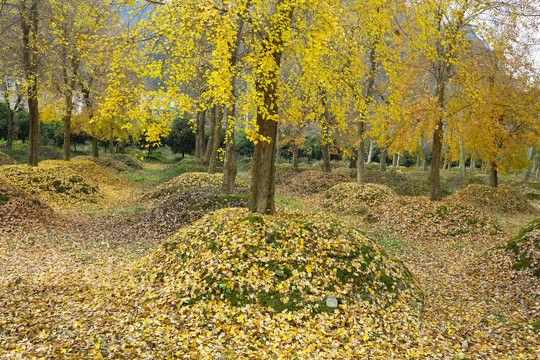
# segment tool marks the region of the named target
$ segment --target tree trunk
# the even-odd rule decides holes
[[[99,157],[99,153],[98,140],[96,136],[92,136],[92,155],[94,158],[98,158]]]
[[[470,166],[470,170],[472,173],[475,169],[476,165],[475,160],[472,156],[471,154]]]
[[[497,188],[496,187],[498,186],[498,175],[497,164],[493,161],[489,163],[489,171],[488,186]]]
[[[110,129],[109,140],[109,151],[111,155],[113,155],[115,150],[114,149],[114,132],[113,128]],[[149,148],[150,150],[150,145]]]
[[[8,123],[8,130],[6,146],[7,149],[12,149],[14,136],[14,117],[15,111],[10,109]]]
[[[393,167],[397,167],[398,165],[398,155],[397,153],[393,155],[392,164]]]
[[[216,173],[219,154],[220,144],[222,129],[223,113],[223,109],[221,105],[216,107],[216,113],[215,128],[211,154],[210,155],[208,169],[208,173],[212,174]]]
[[[236,151],[235,144],[235,105],[232,105],[232,107],[227,107],[225,118],[227,122],[226,148],[225,153],[223,177],[222,186],[222,191],[226,194],[232,193],[234,187],[237,170],[235,151]]]
[[[358,149],[357,158],[357,184],[365,184],[365,159],[364,161],[365,154],[364,131],[364,127],[365,123],[361,120],[358,127],[358,133],[360,141]]]
[[[525,182],[529,182],[531,173],[533,169],[534,165],[534,161],[533,161],[535,153],[535,149],[533,148],[529,148],[528,153],[528,157],[531,162],[531,165],[524,171],[522,179]]]
[[[68,161],[70,161],[70,153],[71,149],[70,148],[71,126],[71,109],[66,108],[65,113],[63,117],[63,132],[64,136],[63,147],[63,160]]]
[[[421,167],[422,163],[421,165],[422,160],[421,159],[420,154],[417,153],[416,160],[416,167]]]
[[[203,111],[198,111],[196,117],[196,135],[195,152],[195,156],[196,158],[200,158],[201,156],[201,152],[200,135],[200,120],[202,112]]]
[[[299,164],[299,151],[298,147],[295,142],[293,145],[292,163],[294,169],[297,169]]]
[[[370,139],[370,145],[367,160],[366,164],[371,164],[372,162],[373,155],[374,143],[372,139]]]
[[[323,165],[322,169],[324,173],[330,173],[331,171],[330,157],[329,140],[329,111],[327,105],[327,95],[325,89],[320,88],[319,91],[321,99],[321,103],[324,109],[324,113],[322,114],[321,129],[321,149],[322,155]]]
[[[438,108],[440,113],[433,133],[431,168],[430,179],[431,184],[430,195],[430,199],[433,201],[441,200],[440,181],[440,170],[442,151],[443,132],[444,118],[443,120],[445,104],[445,82],[438,82],[436,90]]]
[[[38,162],[38,152],[40,136],[39,129],[38,83],[37,85],[38,70],[37,68],[38,38],[38,0],[31,0],[28,8],[28,0],[24,0],[21,6],[21,24],[23,47],[23,64],[25,73],[29,115],[29,145],[28,164],[32,166],[37,166]]]
[[[124,139],[122,139],[118,145],[118,153],[120,154],[124,154],[125,152],[126,140]]]
[[[203,161],[203,163],[206,167],[209,164],[210,158],[213,152],[214,139],[215,135],[216,126],[217,106],[213,106],[211,112],[211,113],[210,136],[207,144],[205,153]]]
[[[388,149],[384,148],[381,150],[380,163],[380,171],[385,172],[387,167],[387,150]]]

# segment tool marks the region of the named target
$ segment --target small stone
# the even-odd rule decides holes
[[[334,309],[338,307],[338,301],[335,295],[331,294],[332,295],[328,295],[325,299],[326,306],[329,308],[333,308]]]
[[[13,278],[13,282],[14,284],[18,284],[22,281],[22,277],[19,275],[15,275]]]
[[[462,344],[462,348],[467,349],[469,345],[468,345],[467,341],[463,341]]]
[[[281,277],[283,277],[285,275],[283,271],[278,269],[278,270],[275,271],[276,276]]]

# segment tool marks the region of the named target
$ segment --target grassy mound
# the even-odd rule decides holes
[[[469,238],[480,241],[493,242],[493,237],[502,236],[502,231],[498,224],[490,217],[477,208],[453,201],[435,202],[423,197],[398,197],[375,209],[368,220],[380,223],[393,232],[421,239],[442,238],[452,239],[458,238],[462,240]]]
[[[133,155],[121,154],[116,154],[111,157],[115,160],[122,163],[129,168],[133,170],[143,170],[143,162],[138,159],[134,156]]]
[[[290,182],[289,186],[289,190],[295,193],[306,195],[316,194],[326,190],[340,183],[353,181],[350,177],[342,173],[325,173],[321,171],[304,171],[295,176]]]
[[[18,164],[16,160],[15,160],[9,156],[0,151],[0,166],[3,165],[14,165]]]
[[[384,185],[374,184],[360,184],[351,182],[349,183],[341,183],[329,189],[319,196],[318,200],[324,209],[340,213],[363,214],[368,213],[371,208],[379,206],[390,199],[396,196],[393,190]]]
[[[510,240],[505,248],[511,252],[513,267],[516,270],[523,270],[529,272],[533,275],[540,278],[540,218],[530,223],[527,227],[523,228],[516,237]]]
[[[487,210],[501,213],[514,212],[524,212],[529,213],[534,211],[526,196],[516,189],[508,187],[499,187],[495,188],[484,185],[473,184],[460,191],[450,197],[450,199],[463,201],[486,209]]]
[[[166,179],[172,179],[176,177],[185,173],[192,172],[198,172],[202,173],[207,171],[207,166],[203,165],[202,159],[196,158],[185,158],[175,165],[168,169],[165,175]],[[219,172],[223,171],[219,168],[216,170]]]
[[[57,150],[53,148],[41,146],[38,151],[38,155],[40,160],[59,160],[63,158],[63,154]]]
[[[0,177],[0,235],[13,234],[20,232],[22,230],[36,230],[42,224],[50,220],[53,215],[52,210],[33,196],[18,188],[8,181]]]
[[[223,194],[220,188],[216,187],[190,187],[173,194],[154,206],[150,209],[127,219],[127,222],[130,227],[135,228],[142,236],[150,235],[155,239],[164,239],[173,234],[181,228],[199,219],[211,211],[228,207],[247,207],[249,198],[248,189],[240,188],[235,188],[233,194],[227,195]]]
[[[187,172],[171,180],[160,186],[153,192],[149,196],[152,198],[159,198],[182,190],[191,187],[221,186],[222,184],[223,174],[218,173],[214,174],[202,173],[201,172],[195,173]],[[235,187],[244,188],[248,188],[248,184],[237,176],[235,182]]]
[[[141,281],[164,290],[161,296],[167,296],[166,302],[171,305],[181,306],[210,301],[221,301],[238,308],[252,304],[278,312],[286,311],[291,312],[303,310],[311,314],[332,311],[336,306],[327,300],[332,297],[343,307],[362,301],[390,304],[401,294],[410,294],[414,279],[402,263],[389,258],[385,251],[355,229],[338,219],[324,215],[308,215],[300,213],[285,213],[274,216],[255,215],[244,209],[227,208],[210,214],[168,239],[151,255],[138,263],[133,275]]]
[[[120,180],[93,162],[89,161],[74,161],[68,162],[56,160],[48,160],[39,163],[39,167],[32,167],[25,165],[18,165],[4,166],[0,168],[0,174],[20,188],[32,194],[55,209],[70,209],[83,203],[96,205],[98,207],[104,207],[121,198],[125,197],[125,194],[115,192],[122,186],[127,186],[126,182]]]
[[[124,163],[109,156],[101,156],[97,158],[89,156],[77,156],[71,160],[78,161],[90,161],[95,163],[108,171],[117,172],[123,172],[132,170],[132,168],[128,166]]]

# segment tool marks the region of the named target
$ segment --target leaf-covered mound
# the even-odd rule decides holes
[[[169,238],[152,254],[138,263],[133,273],[142,283],[155,287],[161,300],[172,306],[180,306],[209,301],[221,301],[236,307],[255,304],[272,312],[293,312],[301,310],[311,314],[330,311],[334,309],[328,298],[336,298],[339,305],[345,307],[358,302],[365,301],[388,305],[401,295],[412,295],[415,282],[411,274],[401,262],[391,259],[385,251],[358,231],[339,219],[322,214],[308,215],[301,213],[285,212],[275,216],[263,216],[250,213],[246,209],[229,208],[213,212]]]
[[[63,154],[57,150],[53,148],[41,146],[38,151],[39,159],[42,160],[59,160],[63,158]]]
[[[534,211],[526,196],[522,194],[519,190],[503,186],[495,188],[484,185],[472,184],[461,190],[450,197],[450,199],[463,201],[478,206],[487,210],[501,213],[514,212],[530,212]]]
[[[54,209],[71,209],[83,203],[87,205],[92,204],[98,207],[105,207],[118,200],[126,197],[126,193],[121,191],[128,184],[124,181],[120,180],[93,162],[89,161],[74,161],[49,160],[40,162],[38,167],[31,167],[27,165],[18,165],[4,166],[0,168],[0,175],[6,178],[18,187],[34,195],[43,202],[49,205]]]
[[[108,171],[115,172],[121,172],[130,171],[132,168],[124,164],[124,162],[117,160],[110,156],[101,156],[97,158],[89,156],[77,156],[71,160],[78,161],[91,161],[95,163]]]
[[[160,186],[148,196],[152,198],[159,198],[190,187],[192,187],[222,186],[223,174],[215,173],[217,174],[211,174],[200,172],[192,173],[190,172],[182,174]],[[237,176],[235,182],[235,187],[244,188],[248,188],[248,184]]]
[[[129,168],[133,170],[143,170],[143,164],[145,164],[136,157],[132,155],[122,154],[116,154],[112,156],[113,159],[122,163]]]
[[[0,166],[3,165],[16,165],[17,163],[17,161],[0,151]]]
[[[288,187],[291,192],[303,195],[310,195],[322,192],[340,183],[347,182],[352,182],[352,179],[347,175],[343,173],[338,173],[334,172],[330,173],[326,173],[321,171],[304,171],[295,176],[290,182]]]
[[[156,204],[150,209],[134,216],[127,220],[128,226],[136,229],[141,236],[152,236],[154,240],[163,239],[172,235],[182,227],[199,219],[208,213],[215,210],[230,207],[247,207],[249,199],[249,190],[244,188],[235,188],[232,194],[227,195],[221,192],[221,188],[215,187],[190,187],[175,193]]]
[[[508,241],[506,248],[510,254],[512,266],[515,270],[522,270],[535,276],[540,278],[540,217],[529,224],[529,225],[522,229],[516,237]]]
[[[323,208],[330,211],[339,213],[362,214],[367,214],[372,209],[381,205],[390,199],[396,197],[394,191],[384,185],[374,184],[360,184],[352,182],[338,184],[326,191],[316,199]]]
[[[11,234],[30,229],[34,230],[53,216],[53,213],[49,206],[45,205],[33,196],[15,186],[4,178],[0,177],[0,235]]]
[[[369,217],[370,222],[375,222],[396,233],[421,239],[442,238],[459,238],[463,240],[470,238],[479,241],[493,242],[493,237],[502,236],[502,230],[495,220],[479,209],[459,202],[450,201],[438,202],[422,197],[410,197],[402,196],[394,199],[375,209]]]

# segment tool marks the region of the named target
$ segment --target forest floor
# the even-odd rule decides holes
[[[188,355],[177,352],[166,355],[158,350],[174,337],[166,331],[144,335],[147,330],[123,315],[139,311],[131,305],[136,303],[134,290],[126,288],[110,304],[100,301],[105,293],[118,290],[120,275],[156,248],[176,228],[166,229],[158,233],[146,231],[154,226],[150,221],[144,225],[136,218],[153,205],[142,197],[159,183],[156,179],[167,166],[154,164],[144,170],[120,176],[129,180],[122,191],[130,194],[128,200],[101,210],[79,206],[78,211],[57,209],[44,227],[32,227],[0,235],[0,359],[159,358],[243,358],[223,351],[217,357]],[[389,345],[374,332],[369,340],[365,339],[366,355],[357,348],[357,359],[389,358],[410,359],[540,359],[540,280],[509,269],[502,255],[484,255],[495,246],[505,247],[507,241],[516,234],[519,228],[538,217],[538,213],[495,215],[502,232],[490,238],[467,235],[448,236],[442,235],[419,236],[419,231],[404,231],[381,222],[370,224],[353,215],[343,217],[362,229],[394,257],[403,261],[417,279],[425,295],[425,302],[418,310],[417,318],[419,326],[406,333],[397,328]],[[280,208],[309,211],[304,198],[283,189],[277,200]],[[300,358],[335,358],[322,349]],[[268,347],[268,358],[280,358],[280,354]],[[147,324],[152,321],[152,313],[143,314]],[[199,354],[204,354],[205,344],[199,344]]]

